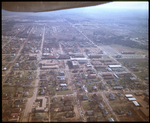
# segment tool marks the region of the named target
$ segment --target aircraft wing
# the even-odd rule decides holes
[[[90,2],[79,2],[81,1],[74,2],[76,1],[70,2],[44,2],[40,1],[42,2],[2,2],[2,9],[9,11],[18,12],[38,12],[51,11],[65,9],[73,8],[84,7],[98,5],[102,4],[107,3],[108,3],[108,1],[106,2],[106,1]]]

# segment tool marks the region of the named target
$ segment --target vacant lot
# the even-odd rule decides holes
[[[147,52],[149,51],[140,49],[132,48],[120,45],[113,44],[109,46],[111,47],[118,51],[118,52],[125,51],[131,51],[135,52],[135,54],[147,55],[149,53]]]

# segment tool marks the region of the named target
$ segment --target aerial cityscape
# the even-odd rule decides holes
[[[149,122],[149,56],[148,51],[149,47],[148,43],[149,43],[148,33],[149,27],[148,23],[149,19],[148,10],[130,9],[110,9],[102,8],[100,7],[87,7],[61,10],[46,12],[39,12],[35,13],[25,12],[13,12],[2,10],[2,64],[2,121],[5,122],[103,122]]]

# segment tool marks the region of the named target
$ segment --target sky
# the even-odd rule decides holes
[[[111,8],[122,9],[120,8],[125,9],[145,9],[149,10],[149,5],[148,1],[143,1],[145,2],[139,1],[126,1],[128,2],[122,1],[124,2],[110,2],[105,4],[94,6],[96,7],[100,8],[98,7],[103,8]]]

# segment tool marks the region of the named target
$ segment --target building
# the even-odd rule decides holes
[[[115,95],[111,93],[109,96],[110,100],[114,100],[116,96]]]
[[[129,101],[136,101],[136,98],[128,98]]]
[[[71,52],[67,53],[74,58],[84,58],[84,55],[81,53],[69,53]]]
[[[68,85],[66,84],[60,84],[61,87],[66,87]]]
[[[41,66],[41,69],[58,69],[59,68],[58,65],[54,65],[56,66]]]
[[[40,101],[41,105],[40,103],[41,106],[40,107],[36,107],[36,111],[44,111],[46,108],[46,98],[44,97],[37,97],[37,100]]]
[[[119,90],[124,88],[121,86],[116,86],[112,88],[116,90],[116,89]]]
[[[82,99],[84,100],[88,100],[88,96],[86,95],[82,95]]]
[[[96,74],[88,74],[88,78],[91,79],[96,79]]]
[[[29,60],[37,60],[37,57],[35,56],[29,56]]]
[[[78,61],[73,61],[71,62],[72,64],[73,69],[79,68],[79,64]]]
[[[136,101],[132,101],[135,106],[140,106],[138,102]]]
[[[59,71],[59,76],[65,76],[65,72],[63,71]]]
[[[109,68],[121,68],[123,66],[119,65],[108,65]]]
[[[129,98],[134,96],[131,94],[125,94],[125,97]]]
[[[101,58],[103,56],[100,54],[89,54],[89,58]]]
[[[135,52],[129,51],[121,51],[122,54],[135,54]]]
[[[89,116],[90,116],[94,115],[94,111],[93,110],[89,110],[85,113]]]
[[[109,123],[110,122],[114,122],[114,120],[111,116],[110,118],[108,118]]]
[[[78,61],[80,64],[85,63],[87,62],[87,58],[70,58],[71,61]]]
[[[70,56],[66,54],[60,54],[58,59],[70,59]]]

